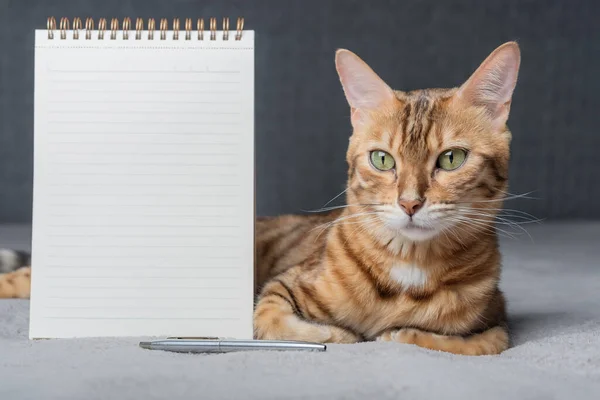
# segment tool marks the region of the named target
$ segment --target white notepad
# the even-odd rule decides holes
[[[254,31],[215,31],[204,31],[200,39],[197,30],[171,30],[143,30],[132,29],[125,33],[121,30],[90,30],[88,39],[85,30],[37,30],[35,36],[34,177],[30,338],[49,338],[116,336],[217,336],[252,338],[254,239]]]

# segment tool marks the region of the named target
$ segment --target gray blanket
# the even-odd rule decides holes
[[[500,356],[468,357],[426,350],[410,345],[387,343],[364,343],[352,345],[330,345],[326,353],[301,353],[269,352],[214,355],[189,355],[143,350],[137,346],[138,338],[108,339],[47,340],[31,342],[27,339],[28,319],[28,301],[16,300],[0,301],[0,399],[213,399],[230,398],[253,399],[290,399],[311,398],[334,399],[435,399],[600,399],[600,223],[547,224],[529,228],[533,241],[526,236],[503,241],[504,262],[503,287],[508,299],[514,346]],[[10,236],[10,232],[0,230],[0,238]]]

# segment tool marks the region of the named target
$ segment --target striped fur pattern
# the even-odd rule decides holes
[[[496,49],[461,87],[450,89],[432,89],[407,92],[393,91],[357,56],[346,50],[336,52],[336,66],[350,107],[353,131],[347,152],[348,172],[345,206],[313,216],[284,216],[258,219],[256,236],[258,296],[254,314],[255,336],[261,339],[284,339],[344,343],[372,340],[406,343],[431,349],[466,355],[498,354],[509,347],[504,297],[499,288],[501,261],[494,221],[507,190],[510,134],[506,124],[520,61],[519,47],[513,41]],[[467,157],[460,167],[452,171],[442,170],[436,164],[437,156],[452,148],[466,149]],[[395,167],[384,171],[375,168],[369,156],[372,151],[385,151],[395,159]],[[411,204],[412,212],[402,208],[400,204]]]

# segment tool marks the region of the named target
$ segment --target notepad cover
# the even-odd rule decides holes
[[[32,290],[30,324],[30,338],[52,338],[105,336],[216,336],[252,338],[254,231],[254,32],[245,30],[241,40],[222,40],[222,31],[216,40],[173,40],[170,30],[163,41],[159,37],[125,38],[118,31],[116,40],[98,38],[94,31],[91,40],[74,39],[70,31],[64,40],[50,39],[46,30],[37,30],[35,38],[34,179],[32,246]]]

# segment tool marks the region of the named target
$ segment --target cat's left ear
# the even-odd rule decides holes
[[[483,107],[493,122],[494,127],[500,129],[508,119],[513,92],[516,86],[520,63],[520,49],[516,42],[509,42],[502,45],[492,52],[466,82],[461,86],[456,94],[457,98],[468,106],[471,105]]]
[[[379,111],[384,110],[394,104],[398,101],[392,89],[359,57],[355,54],[348,50],[341,49],[336,51],[335,63],[338,74],[347,100],[351,108],[352,114],[352,124],[356,126],[356,124],[365,121],[371,111]]]

